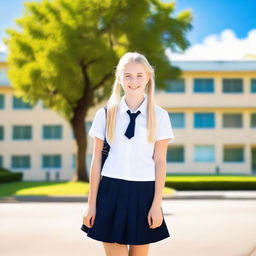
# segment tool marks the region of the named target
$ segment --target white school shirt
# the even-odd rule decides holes
[[[154,143],[149,143],[147,140],[147,96],[144,92],[144,99],[141,105],[134,111],[130,110],[133,114],[139,110],[142,112],[136,117],[134,136],[129,140],[124,134],[130,121],[130,115],[126,112],[129,108],[125,101],[124,96],[122,96],[120,103],[118,107],[114,141],[112,144],[107,140],[110,146],[110,150],[102,169],[101,175],[121,179],[137,181],[155,181],[155,163],[153,159]],[[159,106],[155,104],[156,124],[157,125],[156,132],[156,141],[169,138],[168,144],[174,142],[175,138],[168,112]],[[92,137],[96,136],[104,141],[105,135],[106,119],[104,107],[100,107],[97,111],[88,134]]]

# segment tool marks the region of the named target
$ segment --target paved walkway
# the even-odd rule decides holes
[[[186,200],[179,198],[179,200],[164,200],[162,204],[165,218],[171,237],[150,245],[150,256],[255,256],[256,242],[256,205],[255,200],[224,200],[220,199],[204,200]],[[85,233],[80,230],[83,215],[87,206],[86,202],[70,203],[64,202],[60,203],[46,202],[18,202],[0,203],[0,255],[3,256],[60,256],[104,256],[104,251],[101,242],[88,238]],[[245,196],[244,192],[238,196]],[[234,193],[237,197],[239,193]],[[233,195],[229,192],[229,196]]]

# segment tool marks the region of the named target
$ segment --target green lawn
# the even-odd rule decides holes
[[[0,196],[14,196],[18,195],[41,196],[81,196],[88,195],[89,188],[89,184],[85,182],[29,182],[23,181],[25,182],[14,182],[4,183],[0,184]],[[164,190],[164,195],[171,195],[175,190],[166,187]]]
[[[22,182],[18,182],[0,183],[0,196],[30,195],[37,196],[59,196],[63,195],[68,196],[81,196],[88,195],[89,188],[89,184],[85,182],[49,182],[29,182],[26,181]],[[202,176],[196,175],[198,176],[167,176],[165,181],[172,182],[181,182],[216,181],[242,181],[249,181],[256,182],[256,177],[254,176]],[[164,196],[173,194],[175,191],[175,189],[165,187],[163,192]]]
[[[218,176],[213,175],[205,176],[200,176],[194,175],[196,176],[167,176],[166,179],[168,181],[242,181],[256,181],[256,176]]]

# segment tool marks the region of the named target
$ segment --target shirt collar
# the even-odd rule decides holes
[[[142,115],[146,116],[147,110],[147,95],[148,94],[144,93],[144,99],[140,106],[135,110],[137,111],[134,111],[134,113],[138,111],[139,109]],[[124,98],[124,96],[122,96],[120,103],[120,113],[122,114],[128,110],[129,109],[130,109],[127,104]],[[131,112],[133,113],[132,109]]]

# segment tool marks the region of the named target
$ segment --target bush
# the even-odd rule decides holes
[[[5,168],[0,168],[0,183],[16,181],[22,181],[23,173],[21,172],[12,172],[9,170]]]

